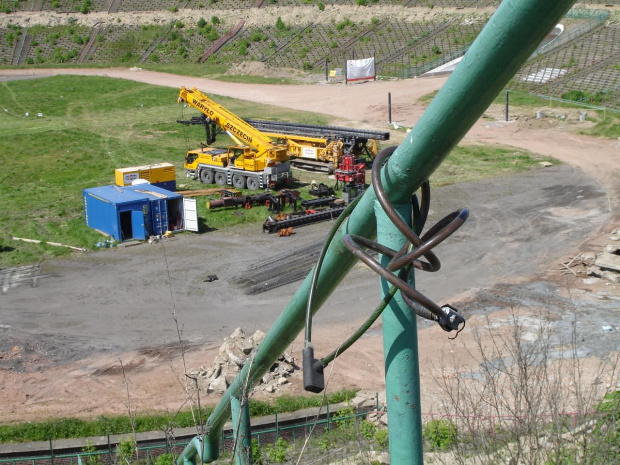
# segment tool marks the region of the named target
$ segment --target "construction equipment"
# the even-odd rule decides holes
[[[277,145],[268,137],[217,103],[195,88],[191,90],[181,87],[177,101],[186,103],[202,112],[209,126],[214,125],[227,132],[238,144],[225,149],[205,147],[187,152],[184,166],[188,176],[208,184],[214,183],[220,186],[231,185],[238,189],[248,188],[253,191],[264,188],[274,188],[291,177],[286,145]],[[215,132],[207,137],[207,143],[211,144],[215,139]]]
[[[375,131],[355,129],[335,126],[325,126],[254,119],[246,119],[245,122],[269,137],[287,146],[291,165],[306,169],[324,172],[332,174],[345,154],[352,154],[358,157],[365,157],[371,161],[378,152],[378,141],[387,141],[390,137],[390,133],[386,131]],[[214,123],[202,115],[188,120],[176,120],[181,124],[205,125],[207,144],[211,144],[215,141],[216,135],[222,130]]]
[[[335,173],[336,185],[336,189],[340,184],[342,187],[342,197],[345,202],[349,203],[364,192],[366,184],[366,165],[363,159],[356,158],[352,155],[345,155]]]
[[[388,141],[391,134],[387,131],[375,131],[334,126],[324,126],[253,119],[246,119],[247,122],[267,135],[287,142],[289,146],[289,154],[291,158],[291,164],[298,167],[320,171],[325,171],[331,174],[340,163],[343,156],[351,154],[358,158],[365,157],[370,161],[378,154],[378,141]]]
[[[318,210],[303,210],[296,212],[290,214],[281,219],[275,218],[270,216],[263,224],[263,232],[273,233],[285,228],[302,226],[307,224],[336,219],[345,210],[346,206],[335,206],[337,207]]]
[[[284,209],[287,204],[292,205],[295,211],[297,207],[297,201],[300,195],[299,191],[285,189],[276,193],[268,192],[258,194],[243,196],[234,196],[226,195],[217,200],[208,201],[206,205],[208,209],[214,209],[233,206],[236,207],[242,206],[248,210],[254,205],[267,205],[269,210],[276,213]]]

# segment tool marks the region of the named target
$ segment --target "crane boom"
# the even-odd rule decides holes
[[[274,144],[270,138],[230,111],[212,100],[196,88],[190,90],[182,86],[179,93],[179,100],[184,102],[200,111],[224,130],[230,132],[239,140],[253,148],[257,151],[256,157],[263,157],[275,162],[288,161],[287,151],[285,146]]]

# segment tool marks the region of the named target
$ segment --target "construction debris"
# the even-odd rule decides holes
[[[12,240],[39,244],[43,243],[49,245],[59,247],[63,247],[78,251],[85,252],[88,250],[84,248],[67,245],[55,242],[44,241],[17,237],[12,237]]]
[[[591,277],[583,279],[585,284],[595,284],[598,282],[595,278],[613,283],[620,283],[620,245],[612,243],[604,246],[603,250],[598,253],[591,251],[585,252],[572,258],[567,262],[562,262],[560,270],[562,275],[572,274],[576,277],[585,276]],[[620,238],[620,230],[615,230],[609,239]]]
[[[253,356],[266,334],[259,330],[248,338],[241,328],[237,328],[230,337],[226,338],[212,364],[207,370],[203,365],[198,369],[189,370],[188,377],[196,381],[198,389],[207,394],[214,393],[222,395],[247,362],[252,364]],[[252,389],[273,393],[290,383],[289,379],[299,367],[295,365],[294,358],[287,353],[283,353],[264,376],[254,385]]]
[[[283,228],[278,230],[277,235],[280,237],[288,237],[292,235],[293,233],[293,227],[289,227],[287,228]]]

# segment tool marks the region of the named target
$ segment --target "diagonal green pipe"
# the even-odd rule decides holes
[[[504,0],[470,48],[466,55],[439,92],[404,142],[393,154],[387,167],[382,173],[383,186],[392,203],[406,203],[424,181],[428,179],[479,118],[493,100],[533,52],[545,36],[568,10],[575,0]],[[311,279],[311,273],[297,291],[285,309],[269,331],[255,355],[252,363],[247,363],[228,389],[207,421],[207,433],[202,444],[198,441],[192,441],[178,458],[178,465],[195,465],[195,454],[200,454],[204,462],[210,462],[218,458],[221,429],[230,416],[230,400],[242,392],[245,379],[251,384],[263,376],[281,353],[289,346],[304,327],[306,305]],[[317,311],[355,263],[355,259],[341,243],[342,234],[350,233],[368,237],[376,237],[376,222],[373,205],[376,198],[373,190],[369,189],[332,243],[324,262],[318,282],[313,312]]]

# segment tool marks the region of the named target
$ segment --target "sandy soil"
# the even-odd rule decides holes
[[[186,403],[180,380],[184,371],[172,314],[176,312],[184,340],[190,345],[184,364],[189,368],[210,364],[223,339],[239,326],[249,332],[268,329],[297,287],[295,283],[252,297],[246,296],[228,280],[276,253],[321,239],[329,225],[301,227],[293,238],[279,238],[247,228],[228,234],[185,235],[157,244],[107,250],[44,263],[39,287],[17,286],[1,297],[0,330],[0,423],[67,415],[92,416],[104,413],[125,413],[125,383],[119,367],[122,359],[135,408],[175,411]],[[467,136],[466,140],[509,145],[557,158],[566,164],[478,183],[456,185],[433,191],[432,220],[460,206],[467,206],[473,214],[463,230],[438,250],[444,266],[438,276],[417,275],[417,287],[432,298],[462,308],[469,325],[456,341],[450,341],[441,329],[421,323],[419,335],[424,411],[434,410],[443,397],[435,377],[451,365],[446,359],[454,355],[463,369],[476,370],[468,351],[476,348],[471,329],[487,327],[487,317],[505,321],[507,310],[516,309],[532,319],[553,310],[561,337],[570,337],[572,315],[578,315],[584,357],[595,360],[618,348],[620,320],[617,310],[618,286],[603,282],[586,285],[582,280],[556,272],[561,262],[583,250],[599,251],[612,230],[618,228],[619,164],[620,142],[572,134],[569,123],[540,129],[542,124],[520,115],[518,121],[502,122],[489,117],[479,120]],[[424,110],[417,98],[441,87],[446,78],[375,82],[350,86],[322,85],[284,86],[237,84],[138,70],[115,69],[83,70],[0,70],[0,80],[56,74],[89,74],[131,79],[170,87],[195,86],[210,93],[330,114],[358,127],[384,127],[387,119],[387,92],[392,92],[393,119],[403,126],[412,127]],[[377,278],[358,264],[316,317],[316,353],[325,354],[358,326],[378,301]],[[330,376],[330,388],[357,387],[379,390],[383,389],[382,332],[379,325],[334,364]],[[279,392],[301,392],[299,377]],[[203,277],[217,273],[221,280],[204,284]],[[301,339],[290,349],[300,359]],[[601,325],[612,325],[616,331],[602,333]],[[218,401],[212,394],[206,401]]]

